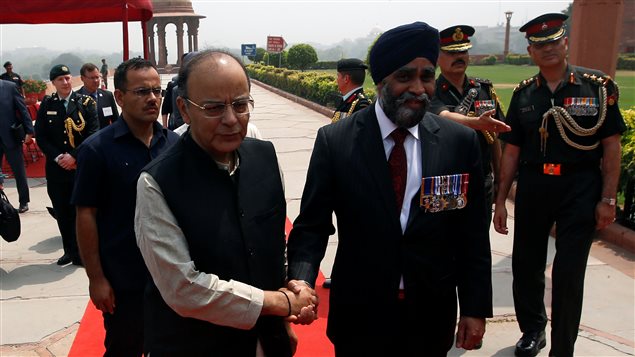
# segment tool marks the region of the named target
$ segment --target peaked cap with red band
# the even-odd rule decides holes
[[[472,45],[469,38],[474,35],[475,31],[473,27],[465,25],[454,25],[443,30],[439,33],[440,39],[440,49],[447,52],[461,52],[466,51],[473,46]]]
[[[539,16],[528,22],[519,29],[520,32],[525,32],[527,36],[525,36],[530,44],[541,43],[546,43],[558,40],[565,35],[564,21],[569,17],[567,15],[560,13],[550,13]]]

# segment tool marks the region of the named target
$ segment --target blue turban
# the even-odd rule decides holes
[[[438,30],[423,22],[413,22],[415,23],[400,26],[392,29],[382,34],[373,46],[370,52],[369,58],[371,75],[375,84],[379,83],[386,77],[398,69],[407,64],[416,58],[421,57],[428,59],[432,64],[436,66],[439,50],[439,35]]]

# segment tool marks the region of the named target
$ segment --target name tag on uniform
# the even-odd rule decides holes
[[[57,111],[47,111],[46,114],[49,115],[57,115]]]
[[[523,113],[527,113],[534,110],[534,106],[532,105],[526,107],[520,108],[520,112]]]
[[[467,194],[469,182],[469,173],[449,175],[435,176],[422,178],[422,184],[420,194],[420,207],[426,212],[434,213],[444,211],[466,208],[467,202]]]
[[[104,107],[103,109],[102,107],[103,115],[106,116],[111,116],[113,115],[113,111],[111,107]]]

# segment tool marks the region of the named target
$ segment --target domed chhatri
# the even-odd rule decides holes
[[[191,0],[152,0],[153,6],[153,18],[147,22],[147,38],[149,45],[149,52],[150,60],[157,65],[160,72],[166,72],[166,68],[178,68],[184,53],[198,50],[198,34],[199,20],[206,16],[195,14]],[[168,51],[166,37],[176,35],[176,41],[177,46],[176,50],[171,49],[171,53],[176,53],[176,63],[168,64]],[[166,26],[170,24],[176,25],[176,32],[168,31],[166,34]],[[187,30],[187,51],[184,50],[183,38]],[[155,44],[155,34],[157,39]]]

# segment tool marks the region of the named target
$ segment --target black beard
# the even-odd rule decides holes
[[[416,96],[410,92],[406,92],[400,95],[398,98],[392,95],[388,84],[385,84],[381,91],[381,98],[382,108],[387,117],[400,128],[410,128],[418,124],[423,118],[430,105],[430,100],[426,93]],[[403,105],[405,102],[413,99],[421,101],[424,105],[419,109],[411,109]]]

